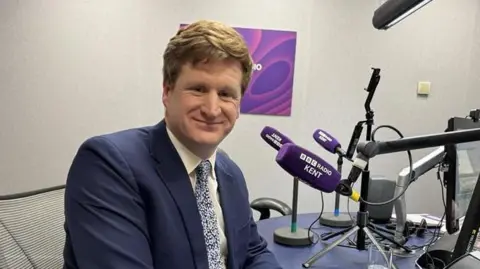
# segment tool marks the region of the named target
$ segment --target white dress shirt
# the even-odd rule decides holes
[[[216,176],[214,171],[216,156],[216,151],[208,160],[210,161],[212,166],[211,173],[208,178],[208,184],[215,211],[217,218],[217,223],[219,228],[220,238],[220,249],[222,257],[226,267],[226,258],[228,253],[226,236],[225,235],[224,222],[222,209],[220,203],[220,199],[218,191],[218,184],[216,180]],[[192,184],[193,190],[195,189],[196,179],[195,169],[200,163],[203,160],[194,154],[189,150],[175,137],[171,131],[167,127],[167,133],[174,146],[178,153],[183,163],[190,178]]]

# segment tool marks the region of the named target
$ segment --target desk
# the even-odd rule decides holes
[[[302,263],[306,261],[315,254],[324,248],[325,244],[321,242],[311,246],[301,247],[292,247],[276,244],[273,240],[273,233],[278,228],[290,226],[291,216],[280,217],[267,219],[257,222],[258,230],[260,234],[268,242],[269,248],[276,256],[283,268],[288,269],[302,269]],[[364,251],[360,251],[356,249],[337,246],[311,266],[310,268],[327,269],[366,269],[368,262],[368,250]],[[424,252],[418,249],[415,256],[407,258],[399,257],[394,257],[394,261],[398,268],[407,269],[415,268],[415,259]],[[318,217],[318,213],[313,214],[298,214],[298,227],[308,228],[314,220]],[[424,239],[413,236],[408,240],[408,245],[424,245],[431,237],[427,234]],[[333,230],[338,230],[333,228],[321,227],[318,223],[312,226],[314,232],[319,234]],[[329,242],[334,241],[340,237],[329,240]]]

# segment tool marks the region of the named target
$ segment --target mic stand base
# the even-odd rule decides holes
[[[330,213],[323,213],[319,221],[320,224],[325,226],[343,228],[351,227],[355,224],[352,218],[348,213],[340,213],[340,194],[336,192],[335,197],[335,205],[334,212]],[[343,158],[344,157],[340,155],[337,160],[337,171],[341,174],[342,172]]]
[[[318,222],[322,225],[330,227],[343,228],[352,227],[354,223],[350,215],[346,213],[338,213],[340,214],[336,215],[333,213],[324,213]]]
[[[297,217],[298,197],[299,179],[295,177],[294,178],[292,206],[291,225],[288,227],[284,227],[276,229],[274,233],[274,242],[280,244],[288,246],[307,246],[312,244],[313,240],[313,233],[309,232],[308,230],[297,227]]]
[[[324,249],[313,256],[301,265],[305,268],[308,268],[319,259],[322,257],[335,247],[343,242],[355,233],[361,231],[367,236],[386,259],[386,256],[382,247],[374,237],[372,232],[378,235],[383,239],[388,241],[398,247],[403,248],[406,252],[411,253],[410,249],[397,243],[394,239],[387,236],[381,233],[381,231],[391,233],[384,228],[375,226],[369,222],[368,215],[368,211],[366,212],[357,212],[357,220],[355,226],[340,231],[321,238],[325,241],[342,234],[342,236],[335,241],[330,244]],[[396,268],[393,264],[391,268]]]
[[[402,256],[415,254],[417,252],[414,250],[410,250],[408,251],[403,248],[400,248],[394,244],[393,243],[390,247],[391,251],[392,249],[392,254],[395,256]]]
[[[307,246],[312,244],[313,240],[313,233],[308,233],[310,232],[306,229],[299,228],[293,233],[290,227],[284,227],[278,229],[274,231],[274,242],[278,244],[289,246]]]
[[[370,230],[366,227],[361,228],[358,226],[354,226],[353,228],[346,233],[336,241],[330,244],[325,248],[321,251],[312,257],[304,263],[301,265],[305,268],[308,268],[319,259],[329,252],[331,250],[340,244],[354,234],[361,229],[362,229],[381,254],[386,261],[390,261],[389,260],[381,245],[379,243],[375,238]],[[398,269],[393,263],[392,265],[392,269]]]
[[[391,238],[383,234],[379,233],[380,231],[383,232],[390,234],[393,236],[393,232],[390,231],[382,227],[374,226],[374,225],[369,223],[368,225],[367,223],[367,227],[371,229],[381,237],[382,237],[382,239],[389,241],[397,245],[397,247],[403,247],[400,244],[395,242],[394,239]],[[322,240],[326,241],[330,239],[344,234],[349,231],[352,227],[346,229],[333,233],[332,233],[326,236],[322,237]],[[408,251],[408,250],[409,249],[405,250]]]

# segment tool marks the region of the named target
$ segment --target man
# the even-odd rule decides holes
[[[201,20],[181,30],[170,40],[164,54],[163,81],[163,103],[165,107],[165,119],[155,126],[127,130],[91,138],[82,144],[74,159],[68,175],[65,197],[66,223],[65,269],[96,269],[281,269],[273,255],[268,249],[265,240],[259,235],[249,207],[248,193],[244,177],[237,165],[224,154],[216,152],[217,146],[231,132],[239,115],[240,101],[249,83],[252,69],[252,62],[247,48],[241,36],[233,29],[217,22]]]

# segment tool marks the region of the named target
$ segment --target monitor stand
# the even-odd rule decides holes
[[[434,250],[430,250],[427,252],[421,255],[416,261],[417,268],[418,267],[424,269],[443,269],[450,263],[452,252],[453,251],[438,249]]]
[[[464,255],[473,251],[479,233],[480,225],[480,175],[479,175],[467,209],[463,223],[459,233],[457,241],[452,256],[452,261],[457,259]]]
[[[444,268],[450,262],[451,258],[458,236],[458,232],[454,234],[445,234],[432,245],[429,247],[429,251],[423,254],[416,260],[416,264],[418,268],[426,269],[433,268]],[[430,266],[434,263],[435,267],[427,267]]]
[[[442,269],[447,267],[451,263],[455,261],[459,258],[472,251],[478,235],[480,227],[480,175],[479,175],[467,210],[465,216],[460,232],[450,235],[445,235],[429,248],[428,252],[423,254],[417,259],[416,263],[419,268],[426,269]]]

